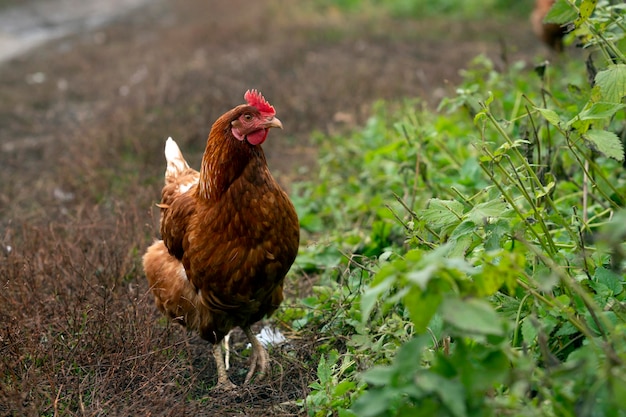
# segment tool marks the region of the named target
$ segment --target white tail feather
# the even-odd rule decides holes
[[[166,173],[165,174],[166,178],[170,177],[175,178],[189,168],[188,164],[185,160],[178,146],[174,140],[170,137],[166,140],[165,149],[165,156],[167,163]]]

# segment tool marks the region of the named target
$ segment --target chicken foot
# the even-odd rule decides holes
[[[214,388],[218,389],[227,390],[231,390],[236,388],[236,385],[230,381],[228,377],[226,365],[222,350],[222,343],[218,342],[213,345],[213,354],[216,364],[218,379],[216,386]]]
[[[252,350],[250,361],[250,367],[244,382],[244,384],[248,384],[252,379],[256,372],[258,372],[257,379],[259,381],[263,379],[267,374],[269,366],[269,355],[263,346],[251,331],[250,327],[245,327],[243,330],[251,344]]]

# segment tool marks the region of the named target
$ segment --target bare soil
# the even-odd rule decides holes
[[[290,332],[288,323],[280,323],[290,339],[290,347],[272,350],[273,374],[266,382],[244,387],[232,394],[209,391],[216,378],[208,344],[162,319],[154,306],[140,266],[140,256],[157,233],[154,203],[159,197],[164,167],[163,148],[166,137],[175,137],[192,165],[198,166],[212,120],[243,100],[244,90],[257,87],[273,104],[286,129],[272,133],[265,146],[270,168],[287,188],[294,179],[315,177],[316,151],[310,137],[314,131],[331,136],[357,127],[366,120],[373,101],[420,97],[432,107],[460,80],[459,72],[476,54],[487,54],[500,66],[545,52],[531,34],[525,18],[471,22],[397,20],[364,14],[346,16],[333,9],[319,9],[286,0],[214,0],[190,0],[182,2],[155,2],[100,29],[59,39],[0,66],[0,416],[27,415],[293,415],[306,414],[294,401],[305,396],[315,375],[315,337]],[[235,353],[231,378],[240,385],[247,369],[246,358]],[[307,277],[295,271],[289,277],[293,295]],[[241,353],[246,342],[236,333],[233,350]]]

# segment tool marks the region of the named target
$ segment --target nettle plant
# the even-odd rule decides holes
[[[319,381],[303,404],[310,415],[375,416],[418,415],[622,415],[626,409],[626,257],[626,177],[624,166],[626,71],[623,4],[558,1],[547,19],[572,27],[571,38],[583,43],[587,62],[571,60],[554,67],[544,64],[531,71],[516,63],[503,74],[495,71],[490,61],[480,56],[468,70],[456,97],[443,101],[440,115],[407,104],[392,114],[380,108],[365,130],[343,144],[359,144],[358,148],[328,145],[321,184],[302,187],[309,190],[298,209],[310,228],[325,237],[323,244],[311,244],[300,257],[310,265],[332,259],[332,266],[321,271],[320,285],[295,316],[294,323],[330,334],[320,348]]]
[[[390,365],[377,366],[365,372],[361,378],[369,385],[351,409],[355,416],[413,415],[508,415],[622,415],[626,409],[626,306],[624,247],[626,236],[626,177],[624,166],[626,63],[624,56],[624,4],[559,1],[547,19],[574,27],[573,35],[583,42],[588,54],[587,63],[569,63],[566,68],[538,67],[536,85],[522,80],[531,75],[515,67],[506,75],[497,74],[484,58],[468,71],[457,98],[444,102],[443,109],[469,114],[479,133],[447,141],[439,152],[455,155],[458,147],[472,146],[471,154],[463,163],[457,185],[432,197],[422,209],[405,204],[408,220],[403,220],[409,249],[381,264],[361,302],[363,319],[381,307],[398,302],[408,310],[416,337],[401,347]],[[430,184],[446,183],[435,164],[428,167]]]

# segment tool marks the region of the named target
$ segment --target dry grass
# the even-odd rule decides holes
[[[155,235],[155,212],[151,207],[158,197],[164,166],[162,147],[168,134],[175,137],[193,165],[198,165],[210,124],[215,117],[239,102],[246,88],[257,87],[273,102],[287,129],[266,143],[270,166],[285,185],[314,166],[315,152],[305,138],[314,130],[333,132],[362,122],[373,99],[411,96],[436,97],[446,78],[452,79],[469,58],[485,49],[497,54],[498,44],[470,38],[450,42],[430,36],[430,43],[420,42],[419,24],[382,21],[379,26],[316,16],[309,19],[280,1],[250,2],[235,0],[207,2],[199,1],[154,3],[143,14],[130,16],[98,33],[75,36],[41,48],[33,54],[0,67],[0,349],[0,416],[35,415],[155,415],[296,415],[304,413],[293,401],[305,397],[315,373],[315,336],[294,336],[289,349],[271,351],[274,373],[265,384],[251,385],[231,394],[210,392],[216,376],[208,344],[163,320],[154,307],[140,264],[140,256]],[[248,366],[246,358],[235,354],[231,378],[241,384]],[[28,84],[29,74],[45,72],[45,82]],[[237,334],[233,342],[238,353],[243,350],[244,338]],[[385,29],[394,26],[393,40]]]
[[[127,233],[132,224],[122,220],[111,227],[82,228],[75,224],[59,227],[23,230],[26,243],[17,246],[2,264],[2,276],[19,277],[5,283],[1,296],[3,321],[0,338],[2,378],[0,389],[0,413],[23,415],[137,415],[202,414],[211,415],[220,410],[240,410],[248,414],[294,400],[303,394],[309,377],[301,364],[306,362],[297,349],[284,354],[275,351],[273,357],[283,370],[267,384],[244,389],[234,395],[215,396],[207,391],[214,383],[214,371],[206,342],[187,335],[181,328],[166,325],[158,319],[136,263],[137,250],[112,242],[110,237]],[[235,369],[245,367],[244,359],[235,358]],[[90,221],[100,220],[101,212],[91,216]],[[67,245],[67,239],[75,240],[77,245]]]

